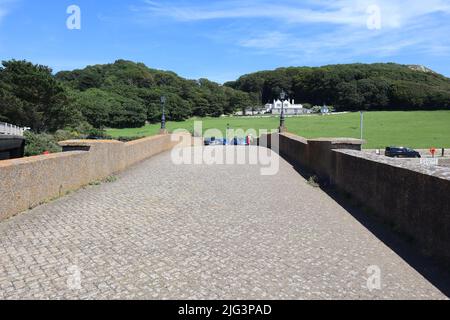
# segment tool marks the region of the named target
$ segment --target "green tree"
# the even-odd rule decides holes
[[[56,81],[52,74],[52,70],[45,66],[37,65],[24,61],[10,60],[12,61],[3,61],[0,70],[1,95],[2,103],[7,106],[2,109],[1,114],[10,121],[16,124],[24,126],[28,126],[37,131],[55,131],[66,126],[74,123],[78,119],[79,115],[72,108],[64,87]]]
[[[90,124],[96,128],[102,128],[106,126],[110,125],[110,115],[113,109],[114,110],[120,109],[120,103],[110,94],[106,92],[99,89],[89,89],[82,92],[75,91],[71,91],[74,101],[73,103],[76,107],[81,112],[84,117]]]

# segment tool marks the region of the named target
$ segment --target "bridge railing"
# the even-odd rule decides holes
[[[23,136],[25,131],[28,129],[26,128],[22,128],[8,123],[0,122],[0,134],[3,135],[8,135]]]

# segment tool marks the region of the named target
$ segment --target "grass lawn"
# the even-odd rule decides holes
[[[366,112],[364,119],[364,138],[368,141],[364,148],[383,148],[390,145],[405,146],[416,148],[428,148],[432,147],[441,148],[450,148],[450,111],[411,111],[409,112]],[[286,125],[289,132],[308,138],[331,137],[345,137],[360,138],[360,117],[359,113],[342,114],[325,116],[318,115],[290,118],[286,118]],[[170,122],[166,125],[171,132],[177,129],[186,129],[193,133],[194,121],[203,121],[203,132],[209,129],[218,129],[224,132],[228,123],[232,129],[253,129],[257,130],[264,129],[276,129],[279,124],[279,117],[262,118],[252,117],[225,117],[223,118],[195,118],[182,122]],[[158,134],[159,130],[159,124],[146,126],[142,128],[124,129],[108,129],[107,133],[114,137],[146,136]]]

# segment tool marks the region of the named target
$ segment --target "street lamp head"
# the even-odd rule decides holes
[[[164,103],[162,104],[166,103],[166,97],[165,96],[161,96],[161,103]]]
[[[281,100],[284,100],[286,97],[286,93],[284,91],[283,89],[280,95]]]

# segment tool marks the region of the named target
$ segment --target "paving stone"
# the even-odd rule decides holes
[[[0,298],[7,299],[307,299],[446,299],[445,295],[375,236],[322,190],[312,187],[285,160],[280,160],[280,172],[274,176],[262,176],[258,165],[174,165],[168,152],[143,162],[121,174],[117,181],[87,188],[55,201],[41,206],[0,223]],[[367,285],[367,267],[377,265],[381,271],[381,290],[368,290]],[[77,283],[77,271],[81,277],[79,288],[67,285]]]

